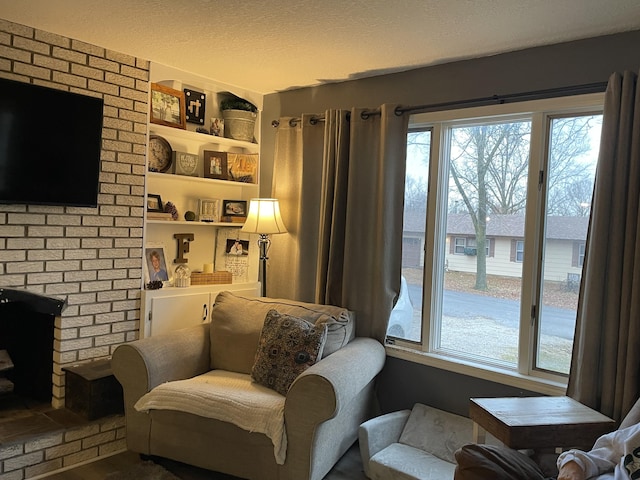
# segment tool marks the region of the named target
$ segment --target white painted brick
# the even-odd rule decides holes
[[[8,58],[9,59],[27,63],[31,61],[31,53],[26,51],[13,48],[4,45],[0,45],[0,57]]]
[[[23,480],[24,476],[23,475],[23,471],[21,470],[15,470],[15,471],[4,474],[0,474],[0,480]]]
[[[66,226],[79,225],[81,224],[82,216],[78,215],[48,215],[46,218],[46,223],[49,225],[62,225]]]
[[[52,50],[52,56],[80,64],[87,64],[87,55],[81,52],[70,50],[66,48],[62,48],[54,46]]]
[[[114,265],[113,261],[109,259],[105,259],[101,260],[82,260],[82,270],[92,270],[109,269],[113,269]]]
[[[77,226],[79,227],[66,227],[66,235],[73,237],[94,237],[98,236],[98,229],[93,227]]]
[[[52,260],[63,260],[63,250],[36,250],[30,249],[32,250],[28,250],[28,259],[32,261],[41,260],[39,261]]]
[[[82,350],[78,352],[78,356],[79,360],[87,360],[101,357],[105,357],[110,354],[110,350],[108,346],[104,346],[100,347],[92,348]]]
[[[0,237],[23,237],[25,234],[26,228],[22,226],[12,225],[0,225]]]
[[[109,313],[99,314],[95,315],[95,324],[105,324],[107,323],[112,324],[116,324],[125,320],[124,312],[107,312]]]
[[[9,249],[17,249],[21,250],[36,249],[41,249],[45,248],[45,239],[39,238],[22,238],[20,239],[12,238],[7,239],[6,248]]]
[[[111,289],[111,281],[95,281],[93,282],[83,282],[81,285],[81,292],[95,292],[107,290]]]
[[[105,105],[112,106],[127,110],[133,110],[134,104],[132,100],[110,95],[104,95],[104,101]]]
[[[142,102],[146,102],[148,98],[148,95],[146,91],[141,91],[124,87],[120,87],[120,96],[124,98],[129,98],[135,101]]]
[[[72,49],[79,51],[99,57],[104,57],[105,53],[105,49],[104,48],[87,43],[74,39],[72,39],[72,46],[71,44]]]
[[[43,268],[43,262],[20,262],[16,263],[6,263],[6,271],[8,274],[27,273],[31,273],[42,272]]]
[[[23,214],[15,213],[10,213],[8,216],[8,224],[31,225],[44,225],[46,221],[46,216],[27,213]]]
[[[47,261],[45,267],[47,272],[62,272],[79,270],[81,265],[80,261],[76,260],[61,260],[59,261]]]
[[[95,315],[103,313],[110,311],[110,304],[90,304],[88,305],[80,305],[80,315]]]
[[[53,459],[55,460],[46,461],[30,467],[25,468],[25,478],[33,478],[37,476],[56,471],[62,468],[63,464],[62,459]]]
[[[0,277],[0,287],[21,287],[25,285],[25,275],[8,275],[3,273]]]
[[[52,45],[60,47],[69,48],[71,44],[70,39],[66,37],[52,33],[40,30],[35,30],[35,39]]]
[[[97,279],[97,275],[96,271],[92,270],[85,271],[65,272],[64,277],[64,282],[76,282],[93,281]]]
[[[71,72],[75,75],[85,77],[88,79],[98,80],[100,81],[104,80],[105,74],[102,70],[86,66],[85,65],[73,64],[71,67]],[[95,90],[89,81],[88,88],[94,90]]]
[[[55,332],[54,339],[62,341],[72,339],[76,339],[80,337],[78,329],[71,328],[69,329],[56,329]]]
[[[128,195],[130,192],[130,188],[128,185],[108,184],[101,184],[101,193],[112,194],[123,194]]]
[[[72,363],[77,361],[77,352],[75,351],[66,352],[62,352],[54,351],[54,361],[61,364]],[[63,394],[60,394],[59,397],[63,396]]]
[[[123,87],[132,88],[136,88],[136,80],[128,76],[123,75],[110,72],[107,72],[104,77],[104,79],[106,82],[115,84]]]
[[[97,447],[95,447],[90,449],[81,451],[67,456],[63,457],[63,463],[64,467],[91,460],[98,456],[98,451]]]
[[[93,343],[91,338],[84,338],[80,339],[67,340],[63,342],[54,339],[54,350],[61,352],[66,352],[74,350],[79,350],[85,348],[90,348]]]
[[[87,79],[83,77],[62,72],[52,71],[52,80],[61,84],[74,87],[83,88],[87,88]]]
[[[20,63],[14,63],[14,67],[13,71],[18,74],[25,75],[31,77],[39,78],[47,80],[51,79],[51,71],[47,68],[39,67],[31,65]]]
[[[83,217],[83,226],[114,226],[114,218],[109,216],[103,216]]]
[[[68,298],[68,305],[81,305],[94,303],[96,299],[95,293],[79,293],[81,294],[69,295]]]
[[[127,448],[126,443],[126,439],[119,436],[120,432],[116,432],[116,440],[112,442],[105,444],[99,446],[99,452],[100,456],[104,456],[113,454],[121,451],[125,451]]]
[[[45,293],[48,295],[64,295],[69,294],[78,293],[80,288],[80,284],[76,283],[66,282],[65,283],[55,284],[51,284],[45,285]]]
[[[114,248],[110,249],[99,249],[99,258],[128,258],[129,250],[124,248],[117,249]]]
[[[47,273],[31,274],[27,275],[27,283],[31,285],[39,284],[39,285],[51,283],[61,283],[63,279],[62,273],[58,272],[54,272],[52,273]]]
[[[19,469],[39,463],[43,460],[43,451],[38,451],[27,454],[21,455],[17,457],[13,457],[5,460],[4,463],[4,471],[8,472]]]
[[[15,445],[4,446],[0,446],[0,460],[4,460],[10,458],[15,457],[24,453],[23,444],[13,444]]]
[[[128,321],[124,322],[120,321],[120,322],[115,323],[112,325],[112,329],[114,333],[125,332],[133,331],[134,330],[138,330],[139,326],[137,321]]]
[[[122,53],[109,50],[105,50],[105,55],[104,53],[105,58],[109,59],[122,64],[130,66],[136,66],[136,58],[130,55]]]
[[[133,279],[129,280],[114,280],[113,283],[113,288],[116,289],[129,289],[138,288],[140,287],[140,283],[139,279]]]
[[[89,259],[93,259],[97,258],[97,251],[94,249],[73,249],[69,250],[64,250],[64,259],[80,259],[84,260]]]
[[[96,326],[84,327],[79,329],[79,335],[81,338],[90,337],[95,337],[101,335],[106,335],[110,333],[110,325],[98,325]]]
[[[29,226],[28,231],[29,236],[36,237],[64,237],[64,227],[54,226]]]
[[[26,260],[26,252],[22,250],[0,250],[0,262],[20,262]]]
[[[47,43],[37,41],[26,38],[15,36],[13,43],[14,47],[39,53],[45,55],[49,55],[51,48]]]
[[[82,317],[69,317],[71,318],[63,317],[61,320],[61,324],[60,328],[70,328],[88,326],[93,323],[93,316],[84,316]]]
[[[34,57],[34,65],[64,72],[68,72],[70,67],[68,61],[60,59],[56,59],[49,56],[44,56],[35,54]]]
[[[1,30],[18,35],[29,38],[33,38],[34,34],[34,29],[30,27],[0,19],[0,30]]]
[[[115,333],[113,334],[96,337],[94,338],[96,348],[97,347],[115,345],[121,344],[125,342],[125,337],[124,333]]]
[[[120,90],[122,88],[115,85],[100,81],[89,79],[88,82],[88,88],[94,91],[100,92],[105,94],[116,95],[121,95]]]
[[[120,67],[117,62],[110,61],[103,58],[89,57],[89,65],[93,67],[112,72],[119,73]]]
[[[108,140],[103,140],[103,149],[119,152],[131,152],[132,148],[130,142],[123,142]]]
[[[122,279],[127,278],[128,271],[125,269],[116,269],[112,270],[102,270],[98,271],[98,280],[105,280]],[[101,292],[104,294],[108,294],[110,292]]]
[[[80,239],[64,238],[46,238],[46,244],[47,248],[54,249],[75,249],[80,248]]]
[[[56,447],[48,448],[45,452],[45,458],[50,461],[53,458],[63,457],[67,455],[78,452],[82,449],[82,441],[78,439],[74,441],[68,441],[65,443]]]
[[[54,434],[42,436],[34,440],[25,442],[24,449],[26,454],[37,450],[41,450],[58,445],[60,445],[63,441],[63,437],[61,433],[56,433]]]
[[[126,237],[130,236],[130,230],[127,228],[120,228],[112,227],[114,228],[104,227],[100,227],[100,236],[105,237]]]
[[[82,239],[82,248],[108,248],[112,246],[113,242],[111,239],[93,238]]]

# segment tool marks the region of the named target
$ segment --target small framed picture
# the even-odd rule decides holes
[[[227,179],[227,152],[210,151],[206,150],[203,152],[204,160],[204,178],[221,179]]]
[[[204,222],[221,222],[221,199],[199,199],[199,221]]]
[[[148,212],[163,212],[163,204],[160,195],[154,194],[147,194],[147,203],[146,208]]]
[[[258,181],[258,172],[259,154],[248,154],[228,153],[227,162],[227,176],[229,180],[240,182],[256,184]]]
[[[147,245],[145,248],[145,283],[156,281],[166,282],[169,281],[170,276],[167,266],[165,250],[163,245]]]
[[[185,102],[185,113],[187,122],[204,125],[205,113],[206,96],[204,93],[184,88]]]
[[[224,135],[224,119],[222,118],[218,118],[213,117],[211,118],[210,133],[211,135],[223,137]]]
[[[249,240],[230,239],[226,239],[226,246],[225,253],[229,255],[241,256],[242,255],[249,255]]]
[[[247,201],[237,200],[223,200],[223,215],[231,217],[246,217],[247,213]]]
[[[152,83],[151,88],[150,122],[153,123],[182,129],[186,129],[185,112],[185,99],[184,92],[170,88],[160,84]]]

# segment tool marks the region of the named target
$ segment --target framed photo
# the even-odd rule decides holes
[[[226,239],[226,244],[225,253],[228,255],[236,255],[234,256],[249,255],[249,240],[230,239]]]
[[[205,150],[203,153],[204,157],[204,178],[221,179],[227,179],[227,152],[209,151]]]
[[[218,136],[223,137],[224,135],[224,119],[222,118],[212,117],[211,120],[210,130],[210,134],[214,136]]]
[[[147,194],[147,203],[146,207],[148,212],[163,212],[163,204],[160,195],[154,194]]]
[[[198,219],[202,222],[221,222],[221,199],[199,199],[199,215]]]
[[[182,129],[186,129],[185,112],[185,99],[184,92],[170,88],[160,84],[152,83],[151,88],[150,122],[153,123]]]
[[[147,245],[145,248],[145,284],[154,281],[160,281],[165,282],[169,281],[170,277],[169,271],[167,265],[165,250],[163,245]]]
[[[237,200],[223,200],[223,215],[233,217],[247,217],[247,201]]]
[[[174,151],[173,156],[174,174],[181,175],[199,177],[201,176],[201,166],[200,157],[197,155],[178,151]]]
[[[257,184],[258,178],[258,172],[259,154],[246,154],[228,153],[227,162],[227,175],[229,180],[247,183]]]
[[[185,97],[185,113],[187,122],[204,125],[206,97],[204,93],[185,88],[183,89]]]

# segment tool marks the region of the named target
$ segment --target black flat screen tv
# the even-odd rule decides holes
[[[0,203],[23,204],[85,206],[97,207],[103,115],[103,99],[0,78]]]

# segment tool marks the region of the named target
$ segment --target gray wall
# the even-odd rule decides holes
[[[640,31],[625,33],[530,49],[498,55],[422,68],[411,71],[282,92],[265,96],[261,142],[262,195],[269,195],[272,180],[273,148],[276,128],[271,127],[271,121],[281,116],[298,116],[302,113],[321,113],[328,108],[377,107],[383,103],[398,103],[405,106],[420,105],[539,90],[607,81],[612,72],[628,70],[638,71],[640,67]],[[497,396],[526,395],[532,393],[392,358],[388,358],[378,386],[380,404],[383,411],[407,408],[419,401],[464,414],[468,412],[468,398],[474,396]]]

